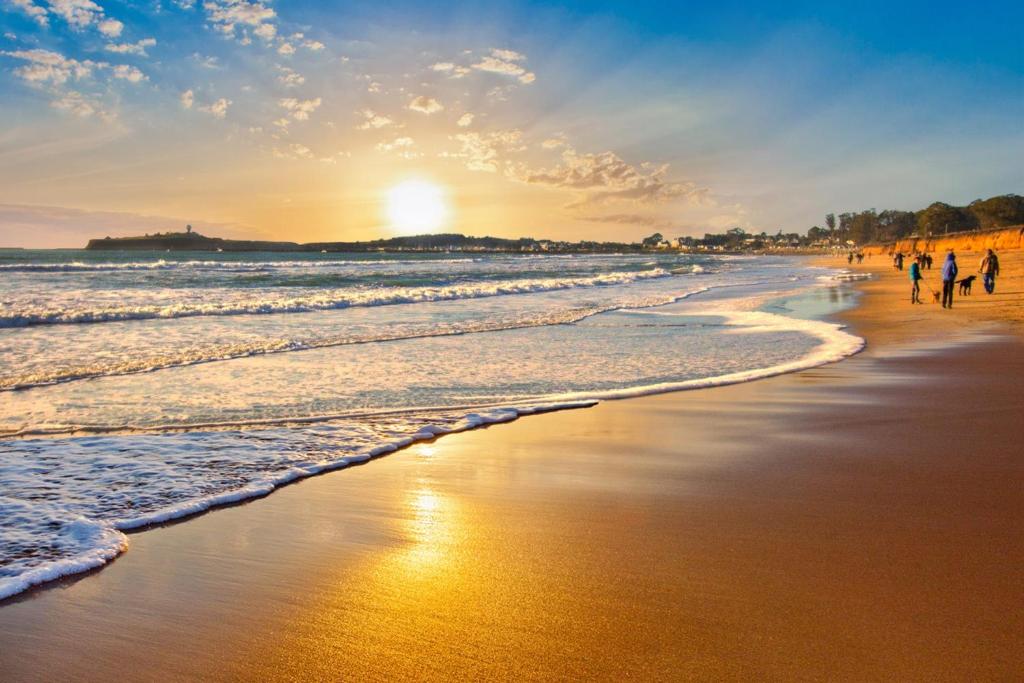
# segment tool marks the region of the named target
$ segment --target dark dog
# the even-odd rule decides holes
[[[970,294],[973,281],[977,279],[977,275],[972,275],[956,282],[959,286],[959,293],[961,296]]]

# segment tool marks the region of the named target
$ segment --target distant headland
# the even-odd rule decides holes
[[[301,243],[281,241],[236,240],[205,236],[194,232],[189,225],[184,232],[169,232],[143,236],[91,239],[85,248],[89,250],[139,250],[229,252],[324,252],[328,253],[377,252],[436,252],[459,251],[492,252],[532,252],[559,251],[613,252],[638,249],[642,246],[622,243],[574,242],[559,242],[527,238],[511,239],[491,237],[475,237],[458,234],[434,234],[398,237],[366,241]]]
[[[559,241],[546,239],[522,238],[475,237],[452,233],[405,236],[365,241],[300,243],[280,241],[236,240],[201,235],[187,226],[186,231],[127,237],[109,237],[89,240],[86,250],[101,250],[235,252],[311,252],[315,253],[408,252],[557,253],[633,253],[663,251],[707,251],[728,252],[771,251],[795,251],[808,249],[807,239],[796,234],[750,235],[738,227],[722,235],[706,235],[704,240],[690,238],[666,239],[658,232],[638,242]],[[815,251],[822,251],[821,247],[815,247]]]

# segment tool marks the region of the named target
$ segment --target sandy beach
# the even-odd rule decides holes
[[[1013,680],[1024,674],[1024,463],[1019,446],[1024,374],[1022,254],[1005,253],[996,295],[987,297],[979,285],[951,311],[909,304],[909,280],[878,257],[850,270],[871,271],[858,306],[840,317],[868,341],[867,351],[841,363],[746,384],[599,404],[595,408],[542,415],[420,444],[374,462],[286,487],[266,498],[132,535],[130,550],[105,569],[18,597],[0,606],[0,678],[7,680],[431,680],[460,679],[814,680]],[[962,255],[963,271],[976,270],[976,257]]]

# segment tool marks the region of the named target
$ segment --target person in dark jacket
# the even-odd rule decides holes
[[[947,255],[941,270],[941,275],[943,284],[942,295],[942,304],[943,308],[952,308],[953,302],[953,293],[955,286],[955,280],[958,273],[958,269],[954,253],[951,250]]]
[[[921,266],[918,260],[914,260],[910,265],[909,270],[909,275],[912,282],[912,304],[918,304],[922,303],[920,299],[920,282],[922,278],[921,271]]]

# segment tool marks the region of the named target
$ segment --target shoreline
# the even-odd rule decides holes
[[[875,281],[867,281],[873,285],[856,284],[858,290],[863,292],[858,307],[840,314],[839,318],[852,325],[856,332],[868,340],[868,353],[846,359],[846,362],[823,366],[816,369],[772,377],[764,380],[736,385],[708,389],[698,392],[684,392],[667,394],[624,401],[616,401],[602,404],[590,411],[572,411],[579,413],[587,413],[586,417],[565,414],[557,416],[550,416],[508,425],[499,430],[493,430],[486,428],[474,430],[457,437],[413,445],[406,449],[402,457],[385,459],[371,468],[359,468],[350,475],[359,474],[359,479],[384,480],[392,482],[371,486],[370,490],[381,500],[387,499],[401,503],[399,499],[394,497],[392,489],[397,483],[399,486],[411,476],[423,478],[415,473],[425,457],[429,460],[447,454],[459,454],[460,468],[456,470],[462,478],[471,477],[463,470],[468,467],[489,470],[500,470],[509,466],[500,462],[496,462],[494,457],[485,457],[474,452],[467,453],[475,448],[482,448],[481,444],[490,444],[490,448],[509,449],[509,441],[514,445],[517,439],[524,440],[532,446],[520,452],[519,457],[534,460],[538,458],[537,450],[545,451],[555,444],[560,444],[561,449],[568,449],[570,459],[582,463],[583,468],[588,474],[578,474],[599,490],[609,484],[601,480],[607,475],[601,475],[610,467],[617,472],[621,464],[605,459],[600,461],[604,464],[594,469],[585,453],[580,453],[580,443],[589,443],[591,447],[597,448],[588,430],[596,429],[601,430],[605,424],[619,424],[626,414],[639,421],[649,420],[654,422],[657,417],[666,413],[670,413],[680,420],[686,421],[690,427],[702,435],[698,441],[703,441],[712,455],[697,457],[695,453],[687,455],[691,459],[696,458],[698,471],[703,467],[709,468],[713,475],[716,469],[720,470],[723,465],[703,463],[702,460],[715,459],[711,456],[733,453],[728,459],[739,456],[739,460],[733,460],[725,466],[725,475],[735,468],[739,471],[732,474],[750,474],[750,470],[757,468],[758,464],[750,459],[750,444],[737,444],[732,437],[710,433],[718,431],[713,427],[739,419],[713,413],[704,417],[710,422],[701,430],[699,424],[690,424],[695,421],[688,416],[689,412],[702,412],[706,403],[723,407],[741,404],[740,416],[761,424],[769,434],[778,434],[780,430],[785,431],[786,425],[771,427],[776,417],[783,422],[799,421],[799,416],[792,414],[792,407],[787,407],[787,400],[779,400],[778,396],[792,394],[799,395],[801,391],[811,391],[811,394],[832,395],[832,400],[841,399],[845,402],[847,392],[857,393],[864,383],[870,384],[873,373],[869,366],[894,362],[900,365],[907,364],[905,360],[892,361],[878,356],[885,356],[891,349],[897,349],[902,346],[919,344],[923,336],[920,329],[898,330],[894,333],[886,327],[892,327],[883,321],[879,323],[877,317],[872,322],[871,315],[879,315],[877,310],[882,299],[897,284],[891,278],[879,279]],[[182,535],[189,538],[207,539],[203,542],[207,550],[219,556],[221,561],[230,564],[237,562],[237,558],[231,559],[229,551],[223,548],[214,549],[210,544],[219,537],[221,543],[231,540],[231,533],[224,533],[233,526],[240,525],[244,526],[251,525],[254,519],[259,519],[262,523],[271,525],[271,536],[280,536],[282,531],[280,523],[275,523],[267,510],[259,510],[266,505],[270,505],[278,512],[284,511],[294,518],[297,506],[310,512],[317,507],[321,508],[313,514],[318,520],[337,530],[331,533],[345,535],[346,522],[334,521],[333,525],[324,519],[325,506],[330,509],[332,500],[337,500],[338,491],[344,491],[348,496],[356,495],[360,488],[357,482],[351,482],[347,477],[315,477],[302,480],[303,486],[290,486],[279,489],[278,496],[269,497],[254,505],[239,505],[218,508],[218,515],[203,515],[187,518],[190,524],[179,524],[175,522],[159,525],[142,534],[133,537],[133,550],[106,567],[103,572],[95,571],[59,580],[54,584],[31,589],[0,604],[0,643],[6,646],[0,648],[0,652],[12,652],[5,644],[18,642],[21,638],[16,625],[19,621],[19,617],[10,613],[19,612],[21,617],[27,617],[29,622],[42,623],[46,621],[46,612],[61,611],[61,607],[76,601],[75,594],[83,593],[92,606],[89,613],[83,612],[78,614],[79,619],[89,622],[105,614],[110,618],[109,610],[112,606],[108,599],[116,595],[128,599],[131,604],[139,599],[131,600],[133,589],[129,586],[135,582],[140,582],[144,585],[152,585],[154,581],[158,581],[160,573],[168,569],[178,576],[178,582],[184,580],[186,586],[189,582],[188,577],[181,577],[181,573],[188,574],[188,566],[182,566],[183,560],[171,560],[173,567],[164,566],[159,559],[162,554],[167,562],[166,551],[160,551],[161,543],[170,543],[170,548],[183,551],[180,540],[176,541],[167,537]],[[415,528],[411,531],[399,524],[397,528],[381,529],[382,524],[387,527],[386,521],[395,522],[396,518],[408,517],[411,513],[414,521],[417,514],[425,512],[414,505],[411,509],[399,503],[397,510],[389,504],[382,504],[375,507],[382,519],[374,519],[371,513],[349,510],[341,515],[348,519],[348,525],[355,519],[378,530],[381,534],[373,541],[362,541],[352,548],[350,543],[341,549],[322,548],[315,545],[311,546],[307,537],[305,544],[299,545],[293,549],[305,548],[305,552],[324,555],[323,559],[335,552],[340,553],[340,557],[345,558],[346,566],[356,567],[365,560],[390,553],[401,547],[423,545],[417,539],[417,532]],[[298,587],[306,582],[294,573],[298,568],[293,562],[289,565],[292,569],[283,573],[276,572],[269,568],[261,570],[253,566],[246,565],[246,570],[234,575],[224,569],[207,568],[206,572],[200,572],[198,578],[192,580],[206,584],[219,586],[221,590],[226,589],[247,591],[251,589],[261,593],[268,588],[266,572],[270,573],[278,581],[293,588],[280,592],[280,599],[288,601],[296,599],[295,590],[302,594],[311,589],[316,593],[318,584],[315,580],[310,589]],[[622,529],[614,528],[621,523],[605,518],[598,509],[593,508],[593,501],[588,501],[585,496],[580,504],[584,512],[574,511],[584,518],[595,517],[602,521],[598,535],[609,535],[623,542]],[[942,358],[944,363],[964,363],[970,361],[972,349],[948,349],[911,361],[923,366],[933,367],[936,358]],[[498,505],[499,510],[519,510],[523,505],[543,508],[551,502],[546,499],[527,497],[526,501],[516,499],[515,491],[509,492],[503,487],[489,487],[487,493],[498,498],[512,496],[511,507]],[[92,636],[92,645],[100,645],[95,640],[99,638],[105,647],[125,645],[128,632],[111,626],[106,630],[101,630],[102,636]],[[624,489],[618,492],[621,505],[630,500],[629,505],[638,505],[643,509],[652,511],[649,493],[642,490],[638,493]],[[198,611],[203,612],[210,610],[209,605],[204,605],[196,602],[197,598],[193,596],[187,598],[173,590],[162,594],[163,600],[157,603],[165,606],[156,611],[164,610],[165,617],[168,609],[174,610],[166,600],[170,598],[183,599]],[[634,433],[634,438],[639,439],[634,446],[642,452],[661,453],[663,448],[656,445],[653,433],[644,438]],[[1019,339],[1008,340],[1004,338],[982,342],[989,348],[1000,348],[1019,349]],[[668,550],[657,539],[645,535],[643,540],[647,551],[660,555]],[[699,532],[698,536],[705,537],[713,528],[701,529],[694,529],[680,520],[669,525],[666,529],[685,530],[692,532]],[[667,495],[677,506],[681,505],[692,513],[692,503],[683,498],[681,501],[675,493],[671,495],[662,492],[654,498],[661,499]],[[554,601],[567,607],[574,605],[575,601],[565,602],[567,596],[561,588],[553,587],[551,596],[561,596]],[[175,659],[168,653],[159,654],[153,652],[151,647],[145,647],[136,642],[134,647],[140,647],[161,662],[167,664],[168,658]],[[214,627],[207,626],[198,629],[207,637],[213,636],[216,641],[227,637]],[[274,620],[267,614],[265,605],[256,604],[251,607],[258,613],[260,623],[269,623],[266,619]],[[679,465],[670,458],[661,463],[657,469],[675,472]],[[21,658],[9,663],[19,667],[13,670],[27,673],[33,669]],[[69,673],[76,672],[80,675],[84,672],[68,659],[64,659],[65,672]],[[514,565],[532,566],[536,563],[531,561],[529,556],[517,555]],[[784,451],[768,448],[769,459],[785,460]],[[422,657],[426,654],[417,648],[410,641],[406,644],[418,654],[413,659],[418,660],[422,666],[426,662]],[[942,334],[952,334],[952,328],[949,322],[952,318],[947,316],[947,321],[940,322]],[[567,441],[561,432],[565,429],[576,430],[577,438]],[[314,488],[323,490],[314,497],[314,502],[304,501],[305,495],[311,493]],[[591,551],[596,552],[614,549],[615,545],[599,544]],[[438,477],[434,483],[437,487],[444,488],[451,484],[443,477]],[[443,522],[438,519],[432,519],[431,523],[418,531],[429,532],[431,527]],[[819,412],[824,411],[827,419],[834,420],[837,416],[830,413],[828,408],[813,408]],[[36,637],[45,640],[51,637],[46,634],[46,628],[41,631],[32,631]],[[613,451],[613,455],[618,458],[624,443],[620,440],[611,439],[617,444],[618,451]],[[659,488],[657,481],[639,481],[645,487]],[[427,513],[436,512],[437,503],[424,504]],[[463,502],[474,500],[474,495],[468,496],[451,494]],[[383,668],[366,668],[365,673],[380,675]],[[586,584],[599,595],[602,590],[593,584],[594,577]],[[606,567],[610,577],[622,572],[622,568],[614,569]],[[543,463],[542,467],[560,469],[557,462]],[[561,521],[562,525],[572,525],[573,513],[566,511],[571,519]],[[7,655],[0,654],[0,668],[5,668]],[[595,669],[594,673],[614,671],[614,667]],[[546,490],[552,486],[552,481],[541,482],[541,488]],[[562,569],[557,561],[552,560],[554,570],[559,573]],[[661,610],[649,602],[643,602],[655,612]],[[378,655],[372,660],[380,667],[383,663]],[[537,510],[533,510],[533,514],[526,515],[527,519],[536,519]],[[474,631],[471,636],[478,642],[482,636]],[[540,520],[546,519],[556,527],[560,525],[541,515]],[[846,385],[841,392],[834,387],[837,382],[841,386]],[[87,633],[77,633],[81,637],[91,640]],[[99,597],[90,601],[89,594],[96,595],[98,591]],[[431,456],[423,456],[425,451],[435,451]],[[428,666],[426,671],[438,674],[436,670]],[[629,473],[621,473],[627,480],[631,480]],[[259,537],[253,537],[251,543],[259,543]],[[350,658],[343,658],[347,664],[354,664]],[[761,402],[769,403],[768,407],[758,407]],[[515,430],[515,434],[506,434],[504,430]],[[1010,497],[1009,501],[1015,504],[1021,502]],[[387,634],[375,632],[377,636],[384,638]],[[883,386],[880,391],[885,395],[888,390]],[[712,667],[712,670],[721,672],[725,669]],[[570,486],[570,494],[579,494]],[[769,667],[769,670],[782,671],[777,667]],[[534,422],[544,420],[544,427]],[[629,431],[628,425],[621,425],[622,429]],[[397,519],[400,523],[408,522],[408,519]],[[243,632],[239,637],[250,640]],[[963,383],[967,385],[966,378],[958,378]],[[387,470],[377,473],[377,469],[382,467]],[[515,574],[517,566],[508,570]],[[615,663],[604,661],[605,665],[611,666]],[[640,670],[627,666],[628,671]],[[69,623],[68,628],[74,631],[74,626]],[[695,496],[708,495],[690,492]],[[638,539],[632,539],[631,543],[639,543]],[[435,641],[428,636],[428,640],[436,645]],[[185,666],[181,661],[174,666]],[[490,651],[493,655],[493,650],[481,650],[481,653]],[[742,670],[748,672],[755,670],[748,668]],[[558,456],[548,456],[556,461]],[[792,475],[799,474],[799,470],[795,470]],[[548,618],[552,618],[552,614],[544,614]],[[482,668],[486,662],[478,662]],[[869,312],[873,305],[875,313]],[[798,401],[799,404],[806,404],[806,401]],[[598,412],[602,414],[598,417],[593,416]],[[634,581],[638,578],[630,573]],[[646,576],[644,580],[655,580]],[[693,653],[684,646],[683,650]],[[671,427],[661,425],[665,430]],[[772,412],[780,414],[772,417]],[[148,552],[156,555],[146,556]],[[703,580],[714,581],[708,577]],[[420,632],[421,637],[428,635]],[[882,343],[874,341],[880,338]],[[488,555],[484,547],[484,556]],[[92,663],[99,665],[98,660]],[[877,351],[885,351],[880,355]],[[551,553],[543,553],[545,557]],[[571,561],[563,560],[571,565]],[[192,626],[200,626],[193,622]],[[407,672],[414,671],[410,667]],[[253,600],[259,601],[254,595]],[[807,385],[813,385],[809,390]],[[580,431],[584,425],[587,428]],[[281,496],[280,502],[275,502]],[[547,547],[542,542],[541,547]],[[430,552],[428,547],[424,552]],[[657,569],[651,568],[657,574]],[[823,501],[816,501],[819,505]],[[491,554],[495,550],[490,548]],[[864,364],[859,364],[862,359]],[[247,522],[244,518],[250,518]],[[506,665],[512,666],[506,661]],[[476,671],[485,670],[481,668]]]

